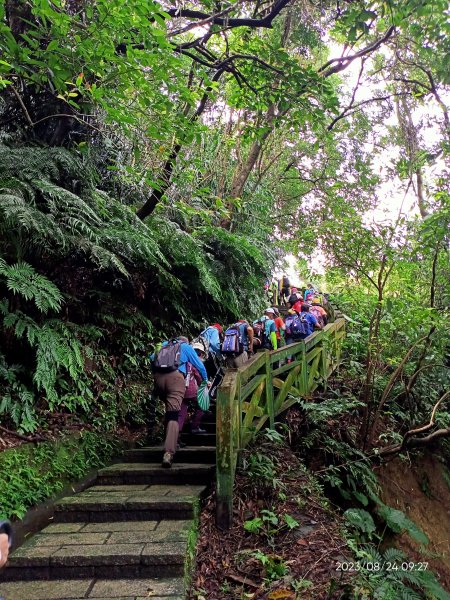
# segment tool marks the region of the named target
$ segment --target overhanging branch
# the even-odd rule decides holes
[[[391,37],[395,30],[395,26],[390,26],[385,35],[380,38],[354,54],[348,56],[331,59],[319,68],[318,72],[322,74],[324,77],[328,77],[339,72],[344,70],[355,60],[371,53],[377,49]]]
[[[170,8],[165,12],[173,18],[184,18],[196,20],[200,22],[205,22],[212,25],[226,26],[228,28],[244,27],[259,28],[272,28],[272,22],[285,6],[289,4],[292,0],[278,0],[273,6],[269,13],[263,19],[253,18],[245,18],[222,16],[222,14],[212,15],[202,11],[180,8]]]

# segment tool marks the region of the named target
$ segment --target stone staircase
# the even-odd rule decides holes
[[[178,450],[172,469],[161,468],[162,449],[151,447],[126,451],[123,461],[100,470],[94,485],[79,493],[56,501],[52,522],[14,552],[0,575],[0,598],[7,600],[77,600],[85,599],[156,600],[181,600],[185,595],[185,576],[194,551],[200,498],[214,475],[215,451],[215,436],[212,432],[215,424],[211,423],[207,426],[211,433],[197,436],[181,434],[190,446]]]

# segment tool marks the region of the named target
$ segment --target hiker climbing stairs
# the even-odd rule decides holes
[[[52,522],[14,552],[1,576],[0,596],[6,600],[49,600],[108,599],[137,600],[150,597],[154,600],[181,600],[185,595],[185,572],[188,566],[190,536],[196,531],[199,501],[212,477],[215,459],[215,448],[210,446],[196,446],[180,449],[171,470],[161,468],[162,449],[154,447],[140,448],[127,451],[121,461],[100,470],[94,485],[77,494],[63,498],[55,503]],[[215,434],[191,436],[198,443]]]

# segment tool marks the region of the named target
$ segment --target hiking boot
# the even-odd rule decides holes
[[[207,433],[206,430],[202,429],[199,427],[192,429],[191,432],[193,434],[205,434]]]
[[[165,452],[163,456],[162,465],[163,468],[171,468],[173,460],[173,454],[169,452]]]

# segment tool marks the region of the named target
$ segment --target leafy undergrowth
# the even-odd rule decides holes
[[[219,531],[215,526],[215,491],[208,497],[202,510],[197,548],[197,561],[189,594],[189,600],[224,599],[274,600],[342,598],[350,586],[352,574],[337,572],[337,565],[348,553],[347,545],[341,534],[342,522],[339,516],[330,509],[319,485],[289,448],[272,431],[260,436],[255,445],[245,452],[242,468],[236,477],[233,527],[228,531]]]
[[[18,447],[28,443],[49,442],[55,442],[69,435],[86,432],[95,432],[96,428],[91,425],[84,422],[75,414],[58,412],[53,412],[47,411],[45,418],[45,427],[38,427],[33,434],[20,433],[0,425],[0,452]],[[140,440],[144,440],[148,429],[145,425],[130,427],[122,423],[109,433],[128,444],[140,443]]]
[[[29,508],[61,492],[65,485],[82,479],[90,470],[105,466],[113,457],[123,450],[124,441],[121,437],[98,432],[85,430],[69,436],[60,436],[57,440],[25,445],[0,452],[0,519],[22,518]]]

